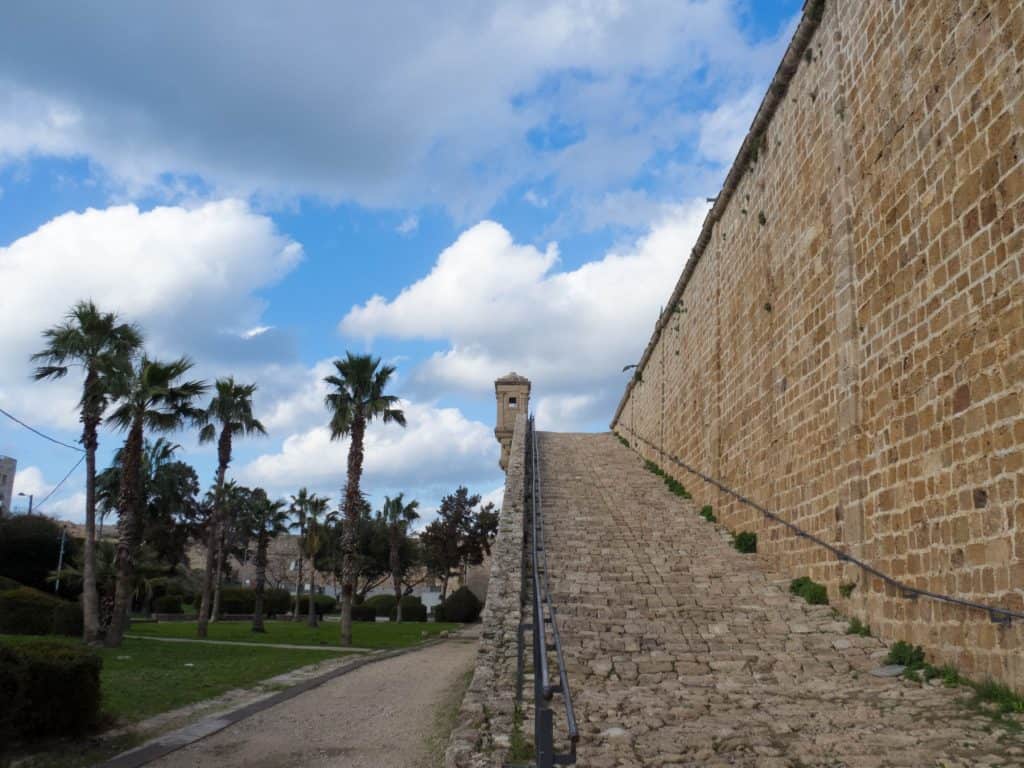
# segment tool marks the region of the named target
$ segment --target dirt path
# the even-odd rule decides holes
[[[428,768],[438,763],[438,745],[447,741],[438,737],[439,721],[461,691],[475,658],[477,643],[474,638],[451,640],[423,650],[368,665],[284,703],[257,714],[218,733],[149,764],[159,768],[180,768],[215,765],[219,768],[273,768],[289,766],[355,768]]]

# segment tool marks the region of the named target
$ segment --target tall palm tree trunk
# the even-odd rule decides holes
[[[224,483],[231,453],[230,433],[224,428],[218,441],[218,468],[216,477],[214,507],[207,544],[206,567],[204,575],[200,611],[198,618],[197,632],[198,638],[206,638],[208,634],[208,625],[211,614],[216,563],[216,553],[223,523]]]
[[[83,590],[82,597],[83,619],[83,641],[89,644],[97,643],[100,635],[99,604],[96,576],[96,474],[97,427],[95,417],[88,416],[84,418],[83,438],[86,454],[86,505],[85,514],[86,532],[83,555]]]
[[[221,599],[223,582],[225,551],[226,528],[226,524],[222,521],[220,533],[218,540],[215,567],[214,590],[210,619],[211,623],[219,620],[221,616]]]
[[[119,508],[121,515],[119,523],[119,539],[116,560],[116,580],[114,601],[111,621],[104,643],[109,647],[119,647],[129,622],[129,613],[133,591],[134,556],[139,536],[140,469],[143,440],[143,427],[141,419],[132,424],[125,446],[125,458],[123,463],[119,498]]]
[[[252,632],[265,633],[263,613],[267,551],[269,540],[261,533],[258,541],[255,568],[255,601],[252,628]]]
[[[292,612],[292,620],[297,621],[299,617],[300,604],[303,582],[303,557],[300,551],[297,576],[295,600],[294,602]]]
[[[310,577],[310,587],[308,603],[308,609],[307,622],[310,627],[317,627],[317,617],[315,611],[315,583],[316,571],[311,562]]]
[[[402,618],[402,608],[401,604],[402,592],[401,563],[400,564],[399,548],[397,542],[392,538],[390,549],[389,564],[392,573],[393,583],[393,587],[396,599],[396,622],[401,624]]]
[[[345,524],[343,530],[343,574],[341,623],[341,646],[352,646],[352,606],[355,581],[355,567],[354,558],[360,499],[360,484],[364,452],[364,440],[366,423],[364,418],[358,417],[353,420],[351,432],[351,442],[348,456],[347,477],[345,493]]]

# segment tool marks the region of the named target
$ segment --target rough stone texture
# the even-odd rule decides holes
[[[846,635],[846,621],[836,621],[829,606],[811,606],[787,593],[788,579],[770,571],[770,559],[735,552],[722,528],[698,517],[695,505],[670,494],[660,479],[643,469],[640,459],[609,435],[539,434],[548,563],[580,728],[579,765],[594,768],[618,766],[746,766],[762,768],[832,767],[1024,765],[1024,732],[1013,732],[962,706],[968,694],[963,690],[870,676],[887,652],[879,639]],[[555,722],[565,726],[560,709]]]
[[[818,28],[750,163],[687,277],[679,303],[667,309],[612,425],[617,432],[641,437],[909,585],[1020,611],[1024,610],[1024,121],[1024,4],[1007,0],[963,0],[828,2]],[[932,661],[954,664],[978,679],[989,675],[1024,690],[1024,622],[1003,629],[978,612],[902,596],[693,477],[678,469],[673,473],[732,530],[756,530],[761,548],[787,576],[808,575],[828,586],[830,600],[867,622],[887,640],[901,639],[925,646]],[[633,440],[641,454],[672,470],[662,454]],[[842,583],[857,585],[849,599],[839,596]]]
[[[524,544],[524,509],[525,503],[527,418],[524,412],[515,418],[497,537],[492,549],[492,563],[482,621],[482,632],[477,660],[472,680],[463,700],[445,757],[446,768],[477,768],[502,766],[508,750],[516,703],[519,629],[523,614]]]

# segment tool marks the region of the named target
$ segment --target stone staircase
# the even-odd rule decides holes
[[[695,505],[670,494],[661,479],[646,470],[641,459],[610,435],[539,433],[548,566],[580,728],[579,765],[594,768],[618,766],[755,766],[766,768],[809,766],[943,766],[1024,765],[1024,736],[965,706],[969,691],[870,675],[887,653],[877,639],[846,634],[847,622],[826,606],[811,606],[788,593],[789,579],[772,571],[763,557],[737,553],[725,530],[698,517]]]

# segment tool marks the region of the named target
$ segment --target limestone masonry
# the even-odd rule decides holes
[[[1024,163],[1024,4],[1010,0],[836,1],[807,3],[803,20],[611,425],[644,455],[674,474],[731,529],[757,531],[760,550],[789,576],[806,575],[827,584],[832,605],[867,622],[886,641],[901,639],[925,646],[932,661],[954,663],[973,677],[993,676],[1024,690],[1024,624],[998,625],[987,614],[900,595],[698,480],[637,440],[641,437],[905,583],[1017,611],[1024,610]],[[840,584],[855,585],[849,599],[840,596]]]

